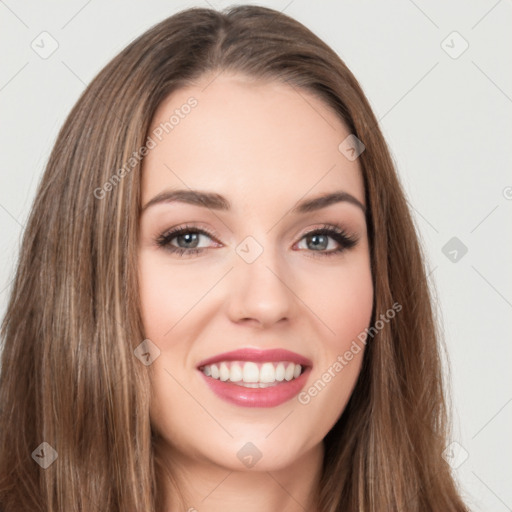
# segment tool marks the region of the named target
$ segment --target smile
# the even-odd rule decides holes
[[[208,388],[218,397],[232,404],[245,407],[274,407],[284,403],[295,397],[305,385],[313,363],[308,359],[298,354],[282,349],[263,350],[248,348],[224,353],[210,358],[199,363],[197,368]]]

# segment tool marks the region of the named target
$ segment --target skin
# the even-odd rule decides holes
[[[272,408],[251,408],[234,405],[219,398],[210,390],[196,366],[200,361],[220,353],[241,348],[282,348],[297,352],[314,362],[305,390],[326,372],[370,323],[373,292],[366,221],[362,209],[349,202],[339,202],[317,211],[303,214],[288,213],[298,201],[342,189],[365,204],[364,184],[358,160],[349,161],[337,148],[350,133],[335,113],[311,93],[276,82],[262,82],[240,75],[222,73],[219,77],[205,76],[196,85],[175,91],[161,104],[152,122],[152,131],[192,96],[199,102],[145,157],[142,176],[142,206],[164,190],[175,188],[217,192],[231,201],[232,211],[219,211],[179,202],[154,204],[141,214],[140,225],[139,272],[142,314],[146,335],[161,352],[150,366],[152,387],[151,420],[154,429],[165,439],[163,454],[179,480],[186,506],[202,512],[229,511],[315,511],[323,453],[323,439],[345,408],[359,374],[363,349],[305,406],[294,399]],[[213,230],[215,238],[200,236],[199,247],[208,248],[190,257],[170,253],[155,243],[158,236],[184,224]],[[329,236],[327,245],[318,249],[305,234],[324,225],[337,223],[358,240],[356,245],[338,254],[321,255],[340,246]],[[252,236],[264,250],[250,265],[235,250],[247,236]],[[253,443],[263,455],[254,467],[246,468],[236,454],[247,442]],[[166,488],[166,510],[176,509],[177,502],[170,487]],[[182,237],[173,238],[173,246],[190,247]]]

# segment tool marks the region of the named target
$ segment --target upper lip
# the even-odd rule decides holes
[[[311,360],[297,353],[284,349],[271,349],[265,350],[250,348],[245,348],[222,353],[201,361],[197,366],[198,368],[219,362],[226,361],[243,361],[266,362],[291,362],[305,366],[312,366]]]

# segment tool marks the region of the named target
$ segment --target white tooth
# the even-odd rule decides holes
[[[224,362],[223,361],[220,365],[219,373],[221,382],[222,381],[226,381],[229,379],[230,375],[230,371],[226,363]]]
[[[242,380],[243,378],[243,374],[242,369],[238,363],[235,363],[231,365],[229,381],[234,382],[238,382]]]
[[[275,371],[273,363],[268,362],[263,364],[261,368],[260,373],[259,381],[262,383],[271,383],[275,381]]]
[[[300,376],[303,366],[289,362],[280,362],[274,367],[274,363],[268,362],[263,363],[260,368],[257,363],[248,361],[249,362],[233,362],[231,365],[226,362],[204,366],[202,370],[205,375],[223,381],[228,381],[241,384],[245,383],[254,384],[253,386],[246,387],[268,387],[284,380],[289,381]]]
[[[259,369],[256,363],[252,362],[246,362],[243,367],[243,381],[245,382],[249,382],[253,383],[258,382],[259,378]]]
[[[294,374],[295,364],[293,363],[289,363],[286,369],[285,374],[285,379],[288,381],[292,380]]]
[[[285,376],[285,366],[281,361],[277,366],[276,368],[275,375],[276,380],[280,382],[284,380]]]

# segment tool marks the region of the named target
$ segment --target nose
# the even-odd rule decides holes
[[[253,324],[257,327],[264,328],[291,319],[297,307],[296,303],[297,299],[293,291],[293,284],[290,272],[285,272],[285,267],[282,261],[269,249],[265,249],[256,260],[250,263],[238,257],[230,277],[231,281],[227,306],[230,319],[236,323]]]

